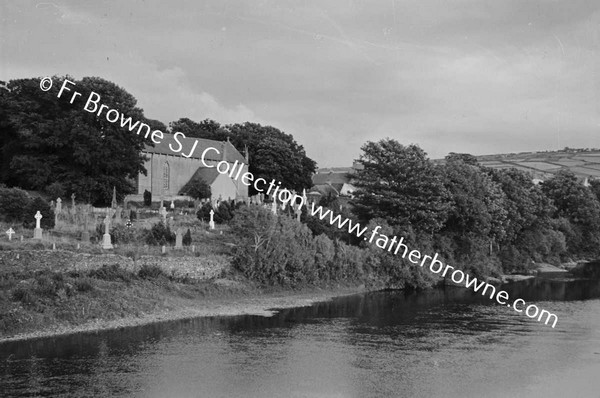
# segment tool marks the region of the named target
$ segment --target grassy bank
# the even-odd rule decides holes
[[[143,267],[136,273],[125,270],[115,263],[87,272],[65,271],[23,271],[1,272],[0,277],[0,341],[102,329],[131,326],[160,321],[210,315],[267,314],[269,308],[300,306],[335,296],[361,291],[357,288],[349,287],[323,289],[315,287],[298,291],[278,289],[264,290],[241,278],[233,276],[209,281],[199,281],[173,278],[168,276],[158,267]]]

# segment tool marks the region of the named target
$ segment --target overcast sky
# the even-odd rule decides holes
[[[4,1],[0,3],[0,80],[69,74],[77,78],[96,75],[114,82],[135,96],[148,117],[167,123],[185,117],[199,121],[209,117],[223,124],[248,121],[271,125],[291,134],[321,166],[347,166],[360,155],[360,146],[367,141],[390,137],[404,144],[417,143],[433,158],[441,158],[451,151],[478,154],[559,149],[565,147],[600,147],[600,2],[596,0],[482,1],[465,0],[365,1],[195,1],[177,2],[139,1],[56,1],[48,2]]]

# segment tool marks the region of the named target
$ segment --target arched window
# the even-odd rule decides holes
[[[163,168],[163,191],[166,192],[169,190],[170,172],[170,168],[168,162],[165,162]]]

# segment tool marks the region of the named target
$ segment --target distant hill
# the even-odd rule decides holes
[[[554,151],[532,152],[528,152],[504,154],[480,155],[476,157],[480,165],[492,168],[514,168],[532,173],[534,178],[540,180],[545,180],[562,169],[568,169],[584,181],[587,179],[600,179],[600,149],[575,149],[565,148],[564,150]],[[433,161],[437,163],[445,163],[443,159]]]

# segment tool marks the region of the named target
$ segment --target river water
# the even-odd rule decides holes
[[[0,344],[0,395],[8,397],[52,396],[79,397],[130,396],[141,397],[545,397],[600,397],[600,281],[563,282],[537,279],[512,284],[504,287],[515,298],[520,297],[558,315],[559,321],[554,329],[474,294],[470,290],[450,287],[417,293],[381,292],[345,297],[307,307],[283,310],[273,317],[246,316],[202,318],[113,331]]]

